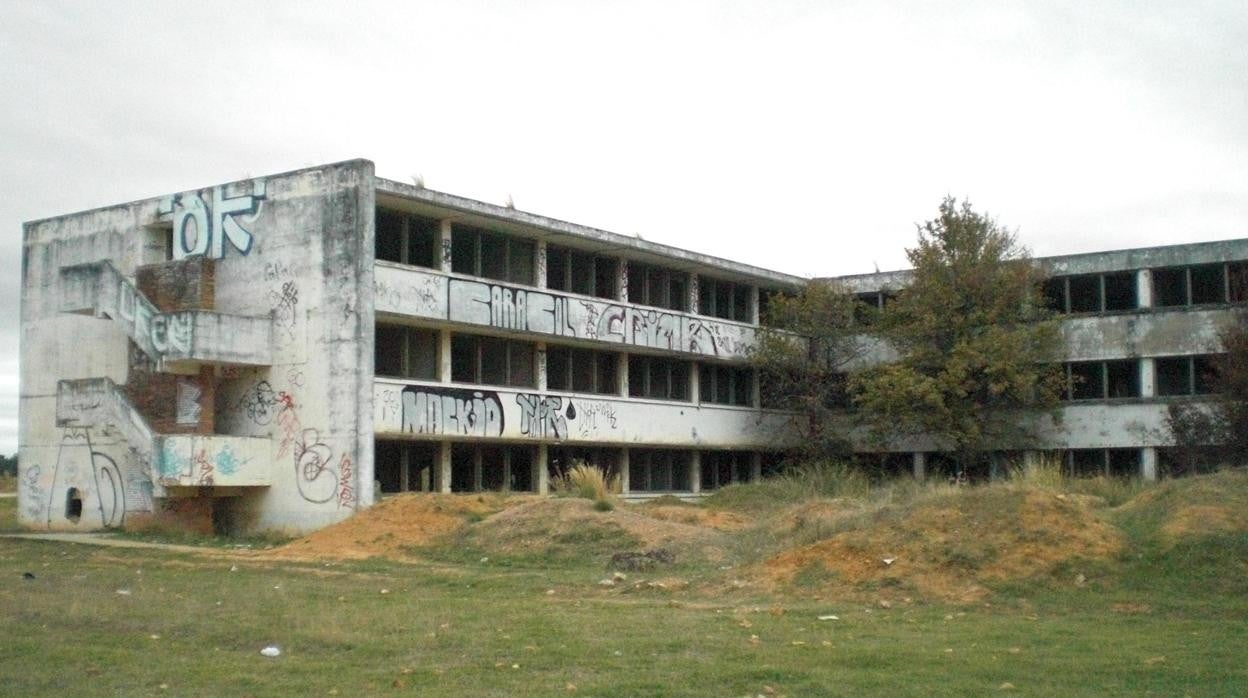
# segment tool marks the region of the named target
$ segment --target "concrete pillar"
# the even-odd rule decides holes
[[[762,453],[756,451],[751,453],[751,464],[750,481],[755,482],[761,479]]]
[[[623,351],[618,354],[618,366],[617,375],[619,384],[617,394],[621,396],[628,396],[629,378],[629,355]]]
[[[439,443],[438,456],[437,461],[435,466],[437,470],[436,477],[436,491],[443,493],[451,493],[452,446],[451,442],[444,442]]]
[[[1152,291],[1151,270],[1147,269],[1141,269],[1137,271],[1137,303],[1140,308],[1148,308],[1153,306]]]
[[[926,453],[921,451],[917,451],[912,453],[913,473],[915,480],[922,481],[926,479]]]
[[[629,300],[628,277],[628,267],[629,263],[627,259],[620,259],[617,269],[618,278],[617,279],[617,292],[618,300],[625,302]]]
[[[549,477],[548,464],[549,456],[547,444],[539,444],[537,448],[537,454],[533,464],[533,472],[531,478],[535,492],[541,495],[545,495],[549,494]]]
[[[631,491],[630,486],[630,481],[629,448],[621,448],[619,461],[621,494],[627,494]]]
[[[751,324],[757,326],[760,322],[760,303],[759,305],[760,289],[756,286],[750,286],[750,311],[751,315],[750,320]]]
[[[449,273],[452,268],[452,222],[448,219],[444,219],[440,221],[439,237],[440,247],[440,267],[441,271]]]
[[[482,478],[483,470],[482,452],[480,448],[474,448],[473,461],[473,482],[471,491],[478,492],[482,490],[483,476]]]
[[[700,276],[695,273],[690,273],[689,277],[688,294],[688,304],[689,312],[696,314],[700,313],[699,301],[700,295],[699,289],[700,285]]]
[[[402,455],[400,461],[400,492],[406,492],[412,489],[409,481],[410,475],[410,453],[408,445],[404,444],[401,450]]]
[[[547,244],[545,240],[537,240],[535,247],[535,285],[539,288],[547,288]]]
[[[452,379],[452,366],[451,331],[443,329],[438,331],[438,381],[442,383],[450,383]]]
[[[1042,454],[1038,451],[1025,451],[1023,454],[1023,467],[1025,472],[1030,474],[1037,470],[1042,460]]]
[[[539,392],[546,392],[548,383],[547,378],[547,346],[545,342],[537,342],[535,348],[535,362],[536,390]]]
[[[689,393],[690,401],[695,405],[700,403],[700,371],[698,362],[690,362],[690,368]]]
[[[696,493],[701,493],[701,470],[700,466],[701,460],[701,451],[697,450],[690,451],[689,464],[689,487],[691,492]]]
[[[761,381],[760,372],[756,369],[751,369],[750,372],[752,382],[751,395],[751,406],[757,408],[761,408]]]
[[[1139,358],[1140,387],[1140,396],[1147,398],[1156,396],[1156,385],[1155,366],[1154,359],[1150,358]]]
[[[1140,475],[1144,480],[1153,481],[1158,479],[1158,455],[1156,447],[1145,447],[1141,449],[1141,466]]]

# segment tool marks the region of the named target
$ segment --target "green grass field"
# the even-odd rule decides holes
[[[531,556],[480,561],[475,550],[440,550],[417,562],[294,563],[244,557],[217,551],[202,555],[0,539],[0,693],[7,695],[616,695],[811,696],[834,695],[1245,695],[1248,685],[1248,533],[1223,533],[1167,543],[1157,537],[1159,522],[1146,510],[1106,512],[1124,530],[1130,545],[1118,559],[1080,566],[1089,581],[1071,584],[1074,569],[996,586],[990,597],[968,605],[919,600],[886,608],[866,601],[816,600],[804,595],[726,594],[696,583],[687,590],[626,592],[597,586],[604,573],[600,559],[566,556],[549,565]],[[277,659],[259,655],[269,643],[282,648]],[[716,570],[680,569],[687,577],[714,575]],[[0,499],[0,517],[12,517],[13,508]]]

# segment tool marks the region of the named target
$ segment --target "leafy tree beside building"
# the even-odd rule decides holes
[[[855,324],[855,298],[836,285],[815,281],[794,298],[776,299],[770,306],[774,326],[811,338],[809,347],[799,347],[777,331],[764,333],[754,357],[764,376],[762,392],[785,395],[812,420],[806,456],[848,452],[848,429],[853,426],[880,448],[900,437],[922,434],[935,438],[941,450],[953,451],[962,463],[978,462],[988,450],[1024,447],[1030,443],[1029,420],[1018,418],[1025,411],[1043,412],[1056,406],[1061,393],[1061,338],[1052,311],[1047,309],[1041,293],[1042,273],[1011,233],[986,216],[975,212],[968,203],[946,198],[940,205],[938,218],[918,226],[918,245],[906,251],[913,269],[907,286],[879,311],[871,311],[871,325]],[[867,332],[891,346],[893,359],[877,363],[862,360],[874,350]]]
[[[940,204],[938,217],[919,226],[917,246],[906,251],[913,269],[909,283],[881,313],[877,329],[898,353],[898,358],[853,375],[849,385],[861,420],[876,442],[885,443],[899,435],[928,434],[966,465],[981,459],[987,451],[1026,447],[1032,443],[1031,419],[1019,419],[1027,412],[1056,408],[1063,387],[1058,366],[1062,344],[1057,322],[1040,294],[1043,275],[1013,234],[987,216],[974,211],[969,203],[947,198]]]

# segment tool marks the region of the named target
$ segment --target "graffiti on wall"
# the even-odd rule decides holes
[[[50,527],[64,520],[89,526],[116,527],[123,525],[127,511],[151,511],[151,483],[125,459],[120,465],[114,457],[94,447],[90,427],[71,427],[63,430],[56,462],[52,470],[50,487],[43,489],[41,469],[36,465],[26,471],[26,495],[38,499],[38,505],[29,505],[26,514]]]
[[[261,412],[266,420],[276,420],[279,442],[277,458],[291,457],[294,463],[296,486],[302,498],[311,503],[321,504],[336,500],[340,507],[354,507],[355,493],[353,482],[354,471],[350,457],[344,453],[335,468],[332,448],[322,441],[319,429],[303,426],[298,414],[293,396],[284,391],[274,393],[265,380],[263,389],[258,385],[249,392],[252,405],[260,404],[254,399],[258,394],[266,402],[271,394],[274,401]]]
[[[282,284],[280,291],[275,289],[268,292],[272,304],[271,313],[274,329],[274,338],[279,346],[288,345],[294,341],[296,336],[295,329],[298,317],[298,288],[294,281],[287,281]]]
[[[618,427],[616,406],[610,402],[602,401],[589,401],[581,400],[576,411],[576,426],[581,437],[596,437],[607,431],[615,431]]]
[[[191,312],[161,313],[127,278],[117,275],[116,307],[105,307],[100,310],[126,325],[128,332],[146,355],[155,360],[171,352],[186,354],[191,350],[193,335],[193,317]]]
[[[412,283],[407,283],[390,279],[384,279],[377,275],[374,281],[376,304],[379,310],[389,310],[423,316],[441,316],[441,302],[445,295],[443,285],[438,277],[423,277]]]
[[[496,392],[479,390],[409,386],[401,391],[401,431],[416,434],[488,436],[501,436],[504,428],[504,415],[501,400]]]
[[[576,419],[576,411],[572,401],[568,401],[565,414],[562,398],[557,396],[544,396],[536,394],[520,393],[515,396],[516,403],[520,406],[520,434],[536,438],[548,438],[560,440],[567,438],[567,419]]]
[[[199,401],[202,394],[201,388],[193,382],[185,379],[178,379],[176,386],[176,423],[180,425],[198,425],[202,409]]]
[[[227,478],[236,474],[250,460],[241,458],[229,443],[207,443],[184,454],[176,448],[176,442],[171,439],[165,439],[157,457],[157,469],[161,479],[166,485],[185,486],[212,486],[217,483],[217,473]]]
[[[636,307],[608,302],[576,299],[541,291],[463,279],[449,279],[447,313],[450,320],[500,329],[620,343],[625,345],[727,357],[743,357],[748,350],[750,329],[660,309]]]
[[[158,212],[162,218],[171,220],[173,225],[172,245],[174,260],[197,255],[205,255],[218,260],[224,258],[227,241],[239,254],[248,255],[255,239],[236,217],[246,215],[255,218],[266,195],[265,180],[252,180],[250,193],[229,197],[226,184],[210,188],[210,201],[206,202],[200,192],[186,192],[166,197],[159,203]]]
[[[283,404],[278,395],[267,380],[260,380],[254,385],[247,389],[236,405],[236,409],[244,413],[254,424],[261,426],[269,424]]]

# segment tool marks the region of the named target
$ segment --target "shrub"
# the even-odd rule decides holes
[[[557,495],[582,498],[597,501],[606,501],[609,495],[618,491],[619,483],[617,477],[607,475],[603,470],[579,461],[562,476],[554,479],[551,484],[552,489]]]

